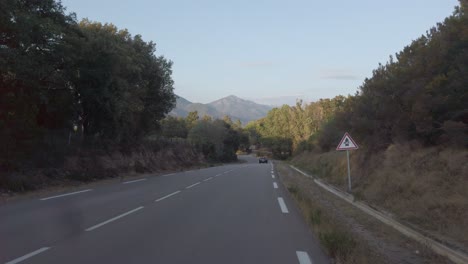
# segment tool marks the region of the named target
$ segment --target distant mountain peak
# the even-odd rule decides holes
[[[251,121],[265,117],[267,114],[273,107],[265,105],[258,104],[252,101],[240,98],[234,95],[227,96],[207,104],[193,103],[177,95],[177,101],[176,108],[172,110],[170,114],[172,115],[185,117],[190,111],[198,111],[199,116],[209,115],[215,118],[221,118],[225,115],[230,116],[232,120],[240,120],[245,124]]]

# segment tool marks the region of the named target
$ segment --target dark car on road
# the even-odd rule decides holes
[[[259,163],[268,163],[268,159],[266,157],[263,157],[259,158]]]

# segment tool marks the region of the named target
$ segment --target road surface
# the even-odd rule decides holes
[[[328,263],[329,260],[310,231],[284,188],[280,183],[274,167],[271,163],[260,165],[255,157],[243,156],[248,162],[145,178],[88,189],[82,189],[67,193],[59,193],[37,199],[13,202],[0,207],[0,263],[41,263],[45,264],[58,263],[204,263],[287,263]]]

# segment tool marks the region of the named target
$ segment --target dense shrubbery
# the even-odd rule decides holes
[[[248,135],[244,132],[239,122],[233,123],[229,117],[225,116],[223,120],[218,119],[212,120],[212,118],[207,116],[199,119],[197,111],[191,113],[185,118],[178,118],[169,116],[161,122],[161,135],[167,138],[184,140],[190,143],[210,161],[230,161],[237,160],[236,151],[240,149],[245,150],[249,145]]]

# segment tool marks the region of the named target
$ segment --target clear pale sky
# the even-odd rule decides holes
[[[328,1],[306,0],[302,1],[252,0],[142,0],[125,1],[120,0],[62,0],[68,12],[76,12],[78,19],[87,18],[95,21],[112,23],[121,28],[126,28],[134,35],[140,33],[147,42],[151,40],[157,43],[157,55],[163,55],[174,62],[173,73],[176,94],[194,102],[206,103],[232,94],[266,104],[293,103],[298,97],[308,101],[355,93],[366,77],[370,77],[379,62],[385,63],[389,56],[396,53],[453,12],[458,0],[342,0]]]

